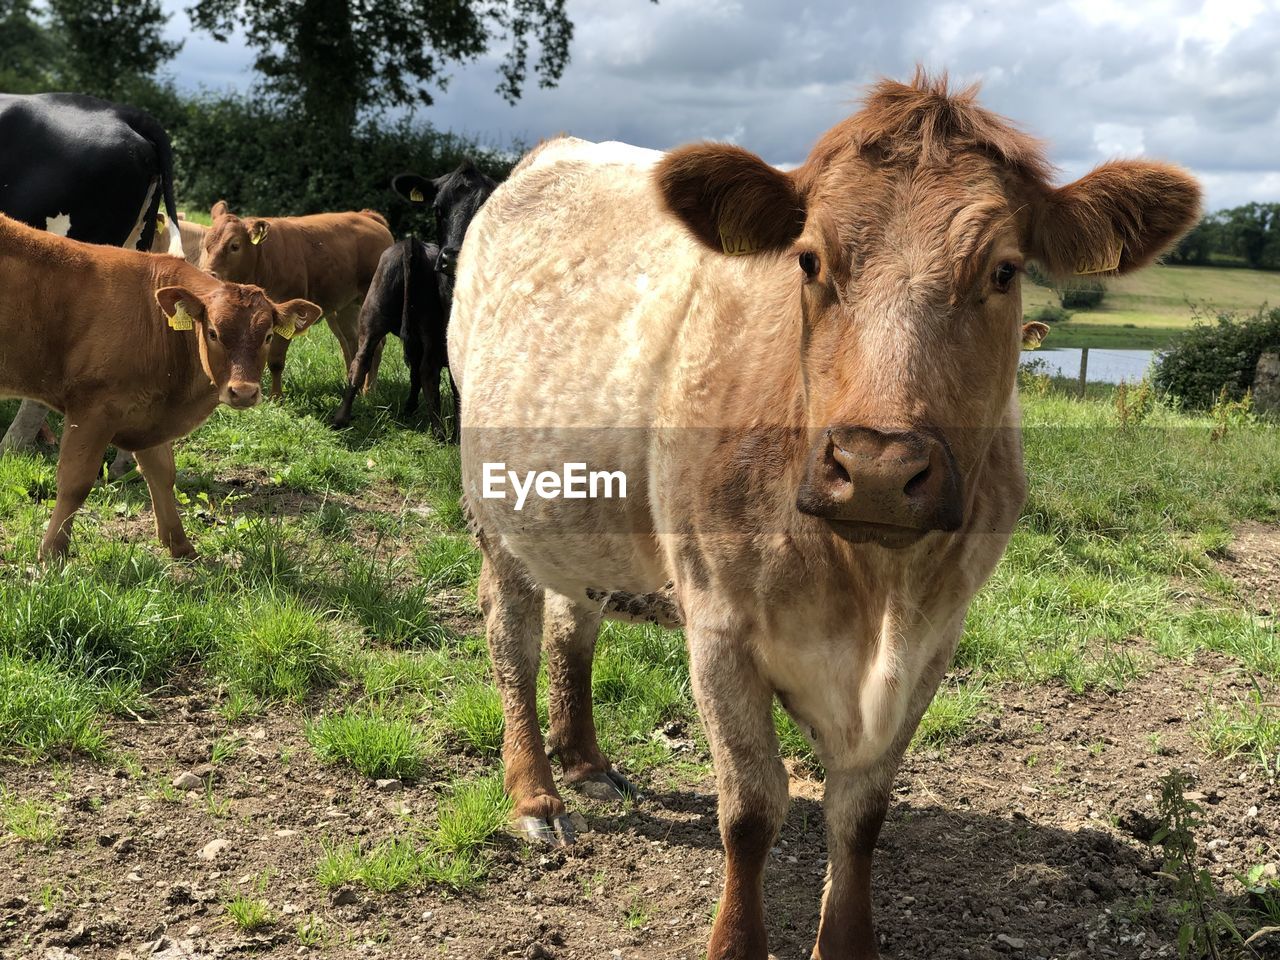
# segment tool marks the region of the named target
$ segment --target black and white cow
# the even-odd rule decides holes
[[[55,93],[32,95],[0,95],[0,212],[34,227],[87,242],[149,250],[157,227],[157,215],[162,199],[170,222],[177,222],[170,140],[158,121],[140,109],[78,94]],[[26,400],[0,445],[0,450],[31,445],[44,422],[45,410]],[[181,235],[173,231],[169,252],[182,257]]]
[[[355,395],[376,361],[387,334],[393,334],[401,339],[410,376],[409,395],[404,409],[407,414],[416,410],[420,391],[425,385],[427,408],[433,431],[442,439],[453,434],[445,429],[440,409],[440,375],[448,364],[446,337],[448,311],[446,288],[451,279],[438,272],[439,247],[406,237],[383,252],[361,308],[358,321],[359,340],[343,401],[333,420],[334,427],[343,428],[349,424]],[[455,412],[458,407],[458,391],[453,387]]]
[[[446,332],[451,305],[454,268],[470,222],[498,184],[467,159],[452,172],[432,180],[413,173],[402,173],[392,180],[392,188],[413,205],[432,203],[437,242],[434,246],[415,239],[401,241],[384,252],[359,316],[359,345],[349,373],[345,397],[333,420],[335,428],[348,425],[356,391],[370,370],[376,371],[382,346],[388,332],[401,337],[411,378],[406,413],[416,409],[419,390],[424,388],[433,431],[443,438],[455,439],[461,399],[451,375],[450,382],[455,412],[452,430],[445,431],[439,405],[440,373],[448,367]]]

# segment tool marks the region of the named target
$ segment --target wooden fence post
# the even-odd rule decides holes
[[[1086,391],[1089,347],[1082,347],[1079,374],[1079,396],[1084,399]]]

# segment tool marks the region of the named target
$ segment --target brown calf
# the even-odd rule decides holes
[[[677,621],[685,627],[693,689],[715,761],[726,872],[708,960],[763,960],[767,955],[762,876],[789,799],[771,709],[777,699],[804,730],[824,766],[829,865],[814,958],[866,960],[878,954],[871,909],[871,861],[900,758],[948,666],[972,598],[1000,559],[1026,494],[1015,380],[1020,347],[1045,331],[1022,323],[1020,275],[1033,258],[1053,274],[1133,271],[1150,262],[1196,220],[1200,190],[1183,170],[1150,160],[1108,163],[1067,186],[1054,187],[1039,144],[946,85],[919,75],[912,84],[878,83],[861,110],[826,133],[800,168],[784,173],[737,146],[701,143],[667,153],[557,139],[528,155],[472,221],[459,260],[448,353],[462,393],[462,488],[484,556],[479,592],[505,718],[505,778],[519,826],[534,840],[567,842],[573,833],[550,760],[559,761],[564,783],[615,798],[629,789],[598,746],[591,710],[591,662],[602,616]],[[582,466],[627,477],[626,496],[569,496],[569,469]],[[548,655],[550,730],[544,744],[536,704],[541,647]],[[537,492],[517,499],[503,478],[537,473]]]
[[[218,279],[257,284],[273,299],[304,298],[320,305],[329,326],[342,347],[345,368],[349,371],[358,345],[358,311],[384,250],[394,242],[384,217],[373,211],[330,213],[296,217],[243,219],[229,212],[226,202],[221,200],[210,209],[213,222],[204,239],[200,267]],[[280,338],[273,343],[267,363],[272,375],[271,397],[282,395],[281,375],[290,341]],[[365,389],[372,386],[376,377],[376,364],[369,374]]]
[[[204,238],[209,228],[201,224],[183,219],[180,213],[177,223],[182,251],[182,255],[186,261],[194,266],[198,266],[202,255]],[[162,216],[151,249],[153,253],[169,252],[173,227],[173,222]]]
[[[38,231],[0,215],[0,396],[29,398],[64,413],[65,423],[57,471],[57,500],[40,552],[41,559],[60,557],[67,549],[73,516],[84,501],[100,471],[104,452],[110,443],[135,453],[152,498],[158,537],[176,558],[195,554],[183,529],[173,490],[175,471],[171,442],[201,424],[220,402],[239,409],[254,406],[260,397],[260,381],[270,342],[281,333],[290,337],[317,321],[321,308],[300,298],[276,305],[257,287],[217,281],[180,259],[82,243]]]

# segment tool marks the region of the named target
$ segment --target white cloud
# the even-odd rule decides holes
[[[731,138],[777,164],[798,164],[821,132],[849,112],[861,86],[880,75],[909,76],[916,62],[948,70],[957,81],[982,80],[984,102],[1047,141],[1051,157],[1066,175],[1077,175],[1108,156],[1144,153],[1185,164],[1204,179],[1211,209],[1252,200],[1280,201],[1280,5],[1254,0],[980,0],[897,0],[892,5],[864,0],[661,0],[568,0],[576,31],[571,62],[558,89],[529,87],[514,108],[495,95],[494,55],[455,71],[452,83],[420,117],[442,128],[474,135],[489,143],[527,142],[563,131],[592,139],[613,139],[660,148],[699,138]],[[240,45],[220,45],[191,32],[177,0],[164,0],[176,13],[170,31],[188,40],[173,68],[183,86],[244,87],[250,82],[252,55]]]

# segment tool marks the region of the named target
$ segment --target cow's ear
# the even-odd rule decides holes
[[[1071,184],[1049,191],[1035,207],[1031,240],[1033,255],[1057,278],[1078,274],[1120,274],[1141,268],[1172,246],[1199,219],[1201,203],[1200,185],[1189,173],[1174,165],[1145,161],[1118,161],[1104,164]]]
[[[199,297],[184,287],[170,286],[155,290],[155,299],[168,320],[168,324],[172,329],[180,331],[193,329],[195,321],[203,321],[205,317],[205,307]]]
[[[261,244],[266,237],[270,226],[269,221],[264,219],[256,219],[251,221],[247,224],[247,228],[251,244],[256,245]]]
[[[290,339],[304,332],[321,318],[323,311],[318,305],[303,299],[295,299],[276,305],[277,320],[273,331],[286,339]]]
[[[792,176],[773,167],[748,151],[732,145],[707,143],[684,147],[667,154],[654,170],[654,182],[667,210],[682,222],[695,237],[710,248],[728,254],[746,254],[789,247],[805,228],[806,203]]]
[[[405,199],[415,204],[426,203],[433,201],[437,192],[437,188],[435,182],[414,173],[403,173],[393,178],[392,189]]]
[[[210,214],[211,219],[215,220],[230,213],[229,206],[225,200],[219,200],[211,207]]]
[[[1031,321],[1022,325],[1022,338],[1021,342],[1024,349],[1034,350],[1039,348],[1043,341],[1050,331],[1049,326],[1043,322]]]

